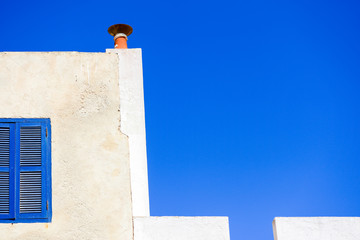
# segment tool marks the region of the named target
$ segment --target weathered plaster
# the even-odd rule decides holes
[[[273,222],[274,239],[277,240],[360,240],[360,217],[276,217]]]
[[[230,240],[229,231],[228,217],[134,217],[134,240]]]
[[[136,216],[150,216],[149,201],[147,162],[146,147],[145,124],[144,102],[143,85],[142,60],[141,49],[107,49],[106,53],[117,54],[119,61],[119,79],[121,115],[121,131],[129,137],[129,149],[131,180],[133,215]]]
[[[41,240],[45,239],[58,240],[68,240],[72,239],[81,240],[108,240],[129,240],[133,237],[131,202],[128,137],[120,131],[120,117],[119,100],[120,96],[118,55],[114,54],[96,53],[60,52],[38,53],[23,53],[9,52],[0,54],[0,118],[50,118],[52,127],[52,181],[53,219],[51,223],[0,224],[0,239],[13,240]]]

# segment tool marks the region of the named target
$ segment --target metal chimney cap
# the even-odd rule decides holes
[[[134,29],[130,26],[126,24],[117,24],[110,26],[108,29],[109,34],[113,36],[114,36],[119,33],[122,33],[128,36],[132,34],[133,30]]]

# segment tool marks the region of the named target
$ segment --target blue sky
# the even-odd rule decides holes
[[[360,5],[358,1],[322,1],[318,0],[274,1],[197,0],[173,1],[67,1],[19,1],[1,0],[0,5],[0,51],[68,51],[101,52],[113,47],[113,41],[106,28],[118,22],[133,25],[134,33],[129,38],[128,46],[143,48],[144,80],[151,215],[210,216],[230,216],[231,239],[273,240],[271,222],[275,216],[360,216],[360,93]]]

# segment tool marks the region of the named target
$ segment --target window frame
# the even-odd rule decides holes
[[[10,199],[10,212],[9,216],[14,218],[12,219],[0,219],[0,223],[26,223],[47,222],[51,222],[52,218],[52,195],[51,162],[51,120],[48,118],[0,118],[0,126],[3,124],[9,124],[10,128],[10,135],[14,135],[10,139],[10,164],[9,168],[10,174],[13,178],[10,177],[10,186],[9,192],[13,194],[12,201]],[[20,213],[19,199],[20,189],[19,190],[20,178],[20,126],[41,126],[42,136],[46,136],[41,145],[42,157],[41,172],[42,170],[42,207],[42,214]],[[25,169],[30,167],[21,167]]]

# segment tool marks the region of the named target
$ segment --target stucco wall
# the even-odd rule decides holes
[[[230,240],[228,217],[134,217],[134,240]]]
[[[118,55],[106,53],[52,52],[50,53],[0,53],[0,118],[50,118],[52,129],[52,196],[53,218],[51,223],[36,223],[0,224],[0,239],[43,240],[41,239],[62,240],[115,239],[128,240],[132,239],[132,220],[128,141],[127,136],[120,131],[120,114],[119,103],[120,93],[118,80],[119,76]]]
[[[273,222],[274,239],[277,240],[360,240],[360,217],[276,217]]]
[[[121,131],[128,136],[129,142],[130,172],[131,180],[133,216],[150,216],[148,184],[147,162],[146,147],[145,124],[144,97],[143,90],[142,56],[141,49],[107,49],[106,52],[111,53],[116,53],[119,60],[119,77],[121,117]]]

